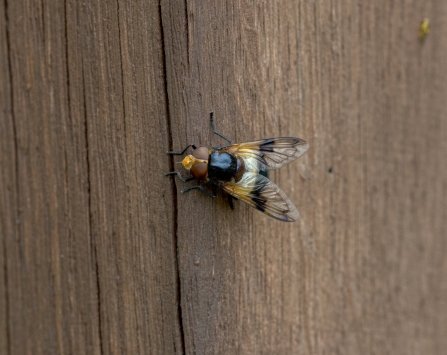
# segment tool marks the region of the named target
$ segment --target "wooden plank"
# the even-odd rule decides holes
[[[17,210],[16,195],[16,189],[14,185],[16,181],[15,175],[16,171],[15,166],[15,153],[14,140],[6,137],[14,137],[14,129],[11,114],[11,93],[9,71],[8,48],[8,39],[7,28],[2,24],[6,24],[6,16],[4,7],[0,6],[0,51],[0,131],[0,235],[1,239],[0,248],[0,315],[0,353],[7,354],[10,349],[10,337],[8,324],[10,319],[8,285],[8,270],[6,262],[6,246],[7,236],[15,237],[17,225],[15,223]]]
[[[5,116],[7,128],[2,134],[6,146],[8,174],[4,176],[3,185],[11,197],[2,203],[6,215],[4,227],[5,265],[7,275],[8,325],[8,350],[12,353],[57,353],[64,348],[63,340],[69,331],[63,310],[68,308],[69,297],[65,297],[67,265],[62,260],[71,260],[67,250],[70,231],[65,222],[69,211],[66,198],[66,156],[63,147],[64,125],[59,119],[66,116],[65,70],[63,57],[57,51],[64,46],[54,34],[64,29],[62,10],[56,6],[43,7],[39,4],[20,2],[4,3],[6,21],[8,69],[5,76],[8,81],[9,90],[7,99],[9,110]],[[56,15],[54,20],[46,22],[50,13]]]
[[[236,141],[283,135],[297,135],[309,141],[312,148],[304,158],[272,176],[297,205],[302,217],[297,224],[281,224],[241,204],[231,213],[224,199],[211,200],[200,192],[178,195],[178,232],[182,309],[186,353],[260,354],[283,353],[377,354],[442,353],[446,346],[447,314],[444,294],[447,287],[445,259],[446,163],[441,157],[445,152],[447,79],[444,67],[447,49],[442,41],[447,31],[445,2],[435,1],[428,4],[412,1],[393,3],[382,1],[366,4],[360,1],[324,2],[240,2],[188,1],[184,3],[163,1],[162,6],[173,148],[179,149],[190,143],[208,146],[224,144],[209,128],[208,115],[212,109],[216,115],[218,130]],[[418,38],[418,26],[423,17],[430,17],[435,28],[423,44]],[[177,179],[176,186],[178,193],[183,187]]]
[[[101,354],[137,354],[141,353],[166,354],[181,352],[182,346],[178,318],[176,247],[173,232],[173,188],[162,175],[167,170],[168,130],[167,125],[163,61],[159,7],[157,3],[144,1],[99,2],[85,4],[70,0],[68,8],[68,30],[70,97],[72,116],[86,123],[90,196],[90,218],[92,237],[96,246],[100,318]]]
[[[9,174],[3,176],[3,190],[11,196],[3,201],[1,210],[6,212],[3,233],[6,259],[8,312],[7,327],[9,354],[39,354],[75,352],[85,352],[98,353],[99,346],[97,300],[95,265],[89,230],[87,170],[86,170],[84,133],[75,122],[70,121],[68,104],[65,31],[65,10],[62,2],[17,1],[6,3],[3,9],[6,13],[7,51],[8,68],[4,71],[9,87],[7,100],[10,111],[4,117],[8,129],[2,131],[2,138],[5,142],[6,170]]]
[[[212,1],[90,1],[5,1],[0,7],[0,91],[1,109],[0,130],[0,313],[0,352],[14,354],[138,354],[213,354],[443,354],[447,345],[446,205],[447,183],[446,140],[447,54],[447,5],[443,0],[369,3],[348,0],[327,2],[265,1],[218,2]],[[209,146],[225,144],[209,127],[209,111],[215,111],[217,129],[236,142],[280,135],[296,135],[308,140],[312,148],[305,157],[271,175],[301,211],[301,220],[293,224],[280,223],[239,203],[232,212],[223,198],[212,200],[196,191],[182,196],[183,184],[162,174],[178,165],[163,152],[193,143]],[[426,16],[432,22],[432,30],[423,43],[417,38],[419,22]]]
[[[100,2],[92,4],[73,1],[23,1],[2,3],[1,56],[2,109],[1,130],[1,200],[2,266],[0,311],[8,310],[0,322],[0,351],[15,354],[52,354],[178,353],[182,348],[178,319],[176,250],[173,232],[173,190],[162,174],[168,169],[169,160],[164,154],[168,147],[162,46],[158,4],[141,1],[133,4]]]

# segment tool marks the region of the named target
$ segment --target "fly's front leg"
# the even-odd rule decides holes
[[[167,154],[170,155],[180,155],[184,154],[185,151],[190,147],[192,147],[194,151],[197,147],[193,144],[190,144],[181,151],[180,152],[168,151]]]
[[[181,181],[186,182],[190,181],[194,179],[194,177],[183,178],[180,172],[172,171],[174,172],[169,172],[164,174],[165,176],[172,175],[177,175]],[[192,147],[194,151],[196,148],[197,147],[193,144],[190,144],[181,151],[180,152],[168,151],[167,154],[170,155],[182,155],[188,148]]]
[[[183,178],[181,174],[179,173],[181,172],[177,172],[173,171],[175,172],[169,172],[164,174],[165,176],[172,175],[177,175],[181,181],[182,180],[185,183],[194,179],[194,177],[192,176],[185,179],[186,178]]]

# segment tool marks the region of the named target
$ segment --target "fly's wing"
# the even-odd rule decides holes
[[[232,181],[223,183],[220,186],[222,189],[234,197],[247,203],[251,206],[272,217],[282,221],[292,222],[297,220],[299,218],[299,214],[296,208],[281,189],[267,178],[261,175],[249,172],[246,172],[241,179],[237,182]]]
[[[291,137],[280,137],[276,138],[272,138],[251,142],[235,144],[222,148],[224,150],[249,162],[255,160],[258,166],[256,170],[261,170],[278,169],[303,155],[309,148],[309,146],[307,142],[299,138]]]

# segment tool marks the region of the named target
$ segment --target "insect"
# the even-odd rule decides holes
[[[421,22],[419,30],[419,38],[422,40],[427,36],[430,31],[430,25],[428,17]]]
[[[179,152],[166,152],[170,155],[183,155],[188,148],[193,148],[192,154],[186,156],[182,161],[183,167],[190,171],[191,177],[185,178],[177,171],[168,172],[164,175],[177,175],[184,183],[195,179],[212,187],[212,193],[208,192],[201,184],[186,188],[182,193],[197,189],[209,196],[215,198],[219,187],[227,193],[230,206],[233,210],[232,198],[241,200],[260,211],[272,217],[282,221],[293,222],[299,218],[299,213],[294,205],[280,188],[268,179],[268,170],[280,168],[301,156],[309,149],[309,144],[300,138],[288,137],[271,138],[250,142],[232,144],[230,140],[215,130],[213,115],[211,111],[210,118],[211,127],[214,133],[227,141],[230,145],[209,149],[205,147],[197,147],[192,143]]]

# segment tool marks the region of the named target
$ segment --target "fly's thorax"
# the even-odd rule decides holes
[[[208,178],[223,181],[229,181],[234,178],[238,171],[238,159],[232,154],[226,152],[212,151],[209,156],[208,174]],[[241,165],[239,161],[239,168]]]
[[[190,170],[191,175],[195,178],[199,180],[205,179],[208,173],[208,169],[209,153],[208,148],[204,147],[199,147],[192,152],[192,154],[187,156],[183,159],[182,164],[187,170]]]

